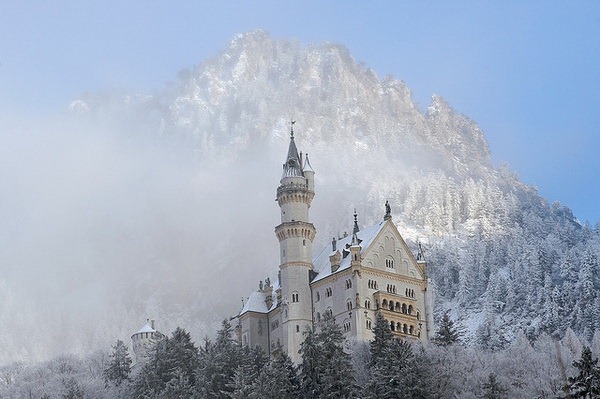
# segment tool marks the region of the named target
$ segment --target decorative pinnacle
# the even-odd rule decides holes
[[[292,140],[294,137],[293,125],[297,122],[295,120],[291,119],[291,128],[290,132],[291,136],[290,136]]]
[[[355,234],[359,232],[359,229],[357,219],[357,213],[355,208],[354,211],[354,223],[353,234]]]

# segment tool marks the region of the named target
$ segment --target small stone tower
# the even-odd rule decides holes
[[[155,321],[153,320],[147,319],[145,325],[138,331],[131,336],[134,355],[137,362],[141,361],[148,353],[151,348],[158,342],[165,338],[164,334],[161,333],[155,329]]]
[[[300,356],[298,352],[307,326],[312,326],[312,314],[311,291],[309,283],[309,273],[313,270],[312,259],[312,245],[316,232],[315,228],[309,218],[309,210],[314,194],[314,172],[308,160],[308,154],[304,160],[299,154],[294,140],[293,121],[292,122],[289,147],[287,157],[283,167],[283,174],[277,192],[277,200],[281,210],[281,224],[275,228],[275,233],[280,243],[280,281],[282,301],[282,329],[283,346],[288,349],[290,356],[295,363],[300,363]]]

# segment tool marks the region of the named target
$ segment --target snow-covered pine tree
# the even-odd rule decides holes
[[[252,393],[249,397],[252,399],[294,399],[300,396],[300,381],[298,377],[297,370],[288,355],[279,348],[273,355],[267,366],[264,368],[252,386]]]
[[[110,359],[108,364],[103,373],[106,383],[112,383],[118,386],[125,381],[128,380],[131,370],[132,359],[129,355],[127,347],[122,340],[117,340],[115,345],[112,347],[113,351],[110,355]]]
[[[460,342],[460,339],[463,333],[457,326],[455,326],[454,322],[449,315],[449,311],[446,311],[440,321],[440,325],[433,338],[432,342],[439,346],[448,346]]]
[[[593,359],[591,350],[586,345],[582,350],[581,355],[581,359],[573,362],[573,364],[580,374],[576,376],[568,378],[568,384],[565,388],[566,398],[570,399],[575,398],[589,398],[591,399],[600,397],[600,368],[598,365],[598,358]]]
[[[234,388],[231,384],[236,370],[240,363],[240,346],[232,337],[232,330],[231,325],[227,319],[223,320],[221,329],[217,333],[217,338],[214,344],[207,339],[204,346],[200,351],[200,366],[197,371],[198,381],[196,385],[197,395],[201,397],[216,398],[227,398],[229,394],[233,392]]]
[[[335,321],[332,317],[326,317],[321,326],[320,330],[317,334],[316,339],[321,351],[321,361],[323,365],[319,398],[338,398],[342,399],[354,397],[355,387],[354,371],[352,367],[351,356],[344,351],[344,336],[340,326]]]

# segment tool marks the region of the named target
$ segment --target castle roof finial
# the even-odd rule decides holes
[[[290,137],[293,141],[294,137],[294,131],[293,129],[294,125],[296,122],[295,120],[291,119],[291,126],[290,133]]]
[[[353,234],[355,234],[359,232],[359,229],[357,219],[357,213],[355,208],[354,211],[354,221]]]

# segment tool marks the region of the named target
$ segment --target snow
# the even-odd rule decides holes
[[[146,323],[140,330],[135,333],[152,333],[157,331],[151,327],[150,323]]]
[[[326,277],[331,275],[331,264],[329,258],[333,253],[331,244],[325,247],[313,261],[314,270],[319,273],[318,274],[313,281],[318,281]],[[372,242],[379,233],[385,224],[385,220],[380,223],[358,232],[357,237],[362,240],[361,245],[361,254],[370,246]],[[351,245],[352,235],[349,235],[337,241],[336,248],[342,253],[343,249],[346,248],[346,244]],[[337,273],[349,268],[351,264],[351,258],[348,256],[341,260],[340,266],[335,273]]]
[[[267,298],[267,293],[263,292],[255,291],[250,294],[240,314],[241,315],[247,312],[268,313],[270,309],[267,308],[266,300]]]

